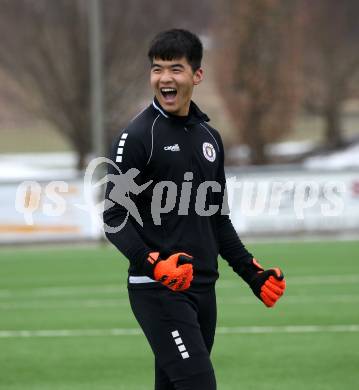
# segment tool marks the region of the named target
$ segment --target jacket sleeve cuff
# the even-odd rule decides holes
[[[242,265],[241,269],[238,273],[243,279],[246,283],[250,284],[254,277],[259,271],[263,271],[263,269],[256,260],[255,258],[251,258]]]

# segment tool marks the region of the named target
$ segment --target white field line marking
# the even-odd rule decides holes
[[[109,294],[123,292],[127,290],[123,287],[114,285],[105,285],[101,286],[86,286],[82,287],[78,286],[64,287],[56,287],[38,288],[30,290],[30,294],[41,296],[54,296],[63,295],[86,294],[90,293],[103,294]]]
[[[238,327],[221,327],[217,329],[216,334],[258,334],[281,333],[332,333],[339,332],[344,333],[355,332],[359,332],[359,324],[353,324],[351,325],[300,325],[278,326],[260,326]]]
[[[340,303],[354,303],[359,302],[359,295],[346,295],[342,294],[344,295],[320,296],[315,295],[311,296],[296,296],[284,295],[280,302],[281,305],[286,304],[298,304],[319,303],[323,304]],[[237,298],[217,298],[217,302],[222,305],[223,304],[254,304],[259,301],[255,299],[253,302],[253,297],[241,297]]]
[[[15,302],[0,302],[0,310],[7,310],[30,309],[47,309],[45,310],[54,309],[88,308],[116,307],[123,306],[129,306],[129,299],[104,299],[82,300],[75,300],[58,302],[58,301],[53,302],[45,301]]]
[[[51,310],[80,308],[85,309],[110,308],[114,308],[122,306],[129,306],[129,300],[126,298],[120,298],[118,299],[92,299],[64,301],[60,302],[56,301],[52,302],[46,301],[11,302],[0,302],[0,310]],[[359,303],[359,295],[346,295],[323,296],[295,296],[285,295],[280,302],[280,305],[292,304],[311,304],[316,303],[320,304],[345,303]],[[248,297],[228,298],[217,298],[217,303],[221,305],[233,305],[237,304],[244,305],[256,305],[260,302],[253,296]]]
[[[70,295],[68,296],[79,295],[86,295],[91,293],[102,294],[107,294],[120,293],[124,292],[128,289],[125,287],[113,285],[104,285],[100,286],[84,286],[44,287],[32,288],[28,289],[10,290],[11,289],[4,290],[0,290],[0,298],[4,297],[6,298],[10,296],[23,295],[31,295],[40,297],[45,296],[63,296]]]
[[[342,333],[359,332],[359,324],[354,324],[350,325],[301,325],[279,326],[256,326],[234,327],[218,327],[216,331],[216,335],[241,334],[261,334],[284,333]],[[82,337],[105,336],[133,336],[142,335],[142,331],[138,328],[116,328],[112,329],[73,329],[51,330],[6,330],[0,331],[0,338],[24,338],[47,337]]]
[[[329,285],[336,284],[354,284],[359,283],[359,274],[354,274],[350,275],[331,275],[311,276],[307,276],[287,277],[286,279],[288,285],[320,285],[331,284]],[[238,285],[237,280],[219,280],[218,285],[217,283],[217,288],[232,288]]]
[[[100,294],[124,293],[128,288],[124,285],[103,285],[101,286],[76,286],[50,287],[26,288],[18,290],[4,289],[0,289],[0,299],[24,295],[27,297],[31,295],[39,297],[48,296],[85,295],[93,293]],[[353,274],[349,275],[332,275],[308,276],[286,277],[288,285],[299,285],[350,284],[354,284],[359,283],[359,274]],[[238,287],[239,283],[242,283],[242,279],[238,277],[238,281],[234,279],[232,280],[219,280],[216,286],[217,289],[223,289]]]
[[[338,284],[355,283],[359,282],[359,274],[353,274],[351,275],[332,275],[310,276],[303,276],[291,277],[287,278],[292,285],[300,285],[323,284]]]

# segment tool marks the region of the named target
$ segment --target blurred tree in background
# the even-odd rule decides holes
[[[218,20],[217,24],[215,52],[216,58],[215,62],[218,87],[226,103],[238,133],[238,140],[248,145],[250,149],[250,163],[255,164],[263,164],[267,162],[267,157],[265,151],[265,145],[278,139],[290,129],[299,100],[297,77],[300,63],[299,31],[300,25],[297,10],[297,1],[291,0],[225,0],[218,3],[218,8],[222,14],[222,19]]]
[[[73,148],[78,154],[78,169],[84,168],[86,156],[92,151],[90,117],[90,79],[88,17],[89,3],[85,0],[0,0],[0,70],[15,83],[21,93],[17,94],[17,103],[38,116],[44,118],[68,139]],[[106,131],[109,144],[114,132],[123,127],[138,109],[147,88],[149,77],[149,65],[147,61],[147,51],[149,40],[162,29],[175,27],[191,28],[195,23],[197,32],[207,24],[209,15],[206,1],[197,1],[194,8],[189,0],[161,2],[160,7],[151,2],[140,0],[102,0],[103,14],[103,27],[104,77]]]
[[[138,110],[148,92],[149,67],[146,56],[149,41],[159,31],[170,28],[187,28],[197,33],[207,34],[218,89],[234,125],[237,143],[249,145],[251,164],[270,163],[265,146],[284,137],[290,130],[299,108],[304,107],[311,113],[322,116],[326,122],[326,147],[335,148],[344,144],[341,123],[341,115],[344,102],[353,97],[358,97],[359,85],[359,26],[357,19],[359,4],[357,0],[213,0],[197,0],[194,5],[190,0],[150,2],[143,0],[102,0],[104,69],[105,112],[107,144]],[[89,41],[88,20],[89,2],[85,0],[0,0],[0,28],[1,38],[0,53],[1,99],[23,108],[48,121],[67,139],[79,156],[78,167],[83,169],[86,157],[93,149],[91,134]]]
[[[344,145],[341,123],[341,117],[343,104],[348,98],[353,97],[358,90],[359,62],[359,2],[355,0],[318,0],[314,1],[303,0],[301,4],[305,22],[304,34],[306,43],[303,57],[304,61],[305,106],[313,113],[321,115],[324,119],[326,124],[325,138],[328,148],[336,148]]]

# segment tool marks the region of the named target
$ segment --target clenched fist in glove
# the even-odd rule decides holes
[[[279,268],[275,268],[267,270],[264,270],[254,258],[252,261],[252,265],[255,271],[250,277],[245,279],[251,288],[254,294],[268,307],[274,306],[278,299],[282,296],[284,292],[286,287],[286,283],[282,272]]]
[[[185,253],[177,253],[173,254],[166,259],[161,259],[158,252],[151,252],[147,259],[146,264],[147,274],[149,272],[153,274],[153,278],[172,290],[175,291],[182,291],[188,289],[193,278],[193,267],[192,263],[193,257]]]

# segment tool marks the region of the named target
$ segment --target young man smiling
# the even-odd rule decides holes
[[[216,390],[216,382],[210,356],[214,340],[216,317],[215,283],[218,277],[217,258],[219,254],[226,260],[236,273],[247,282],[255,295],[268,307],[272,307],[284,292],[285,284],[282,272],[277,268],[264,270],[242,244],[226,212],[225,191],[224,156],[223,144],[219,133],[208,124],[209,119],[191,99],[194,87],[203,80],[202,59],[202,45],[197,36],[186,30],[175,29],[160,33],[153,40],[148,54],[151,64],[151,83],[155,96],[152,104],[132,120],[116,141],[111,158],[120,172],[124,173],[131,169],[138,169],[136,183],[146,189],[140,193],[130,194],[142,218],[142,224],[138,223],[124,207],[110,202],[104,213],[104,222],[108,227],[124,226],[117,233],[107,233],[107,237],[129,260],[128,292],[132,310],[152,349],[155,357],[155,390]],[[106,189],[106,201],[111,202],[110,195],[114,187],[111,182]],[[154,218],[154,205],[165,214],[160,219]],[[115,174],[116,170],[112,165],[108,173]]]
[[[155,93],[156,98],[164,110],[174,115],[181,116],[188,116],[194,86],[199,84],[203,78],[203,71],[201,67],[194,70],[185,57],[174,60],[165,60],[157,58],[153,58],[151,69],[151,85]]]

